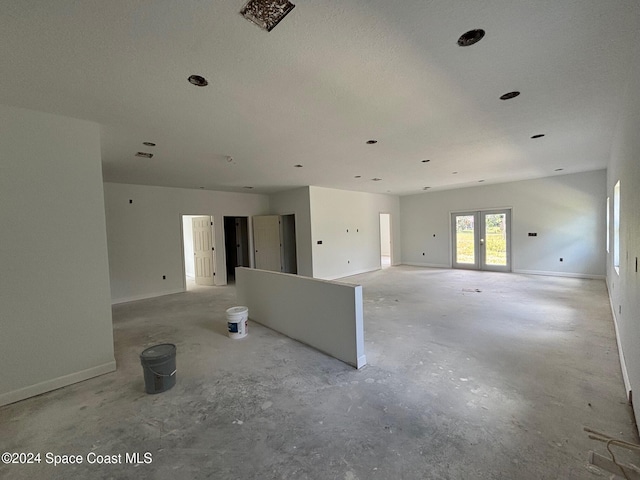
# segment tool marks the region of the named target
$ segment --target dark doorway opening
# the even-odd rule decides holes
[[[246,267],[250,267],[249,250],[248,217],[228,217],[224,216],[224,233],[225,241],[226,261],[227,283],[235,282],[235,268],[239,266]]]

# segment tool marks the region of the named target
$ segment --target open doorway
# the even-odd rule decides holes
[[[297,256],[295,220],[295,214],[290,214],[288,215],[282,215],[281,220],[282,267],[283,265],[282,271],[285,273],[297,274]]]
[[[191,290],[197,287],[214,285],[215,268],[214,227],[213,217],[206,215],[182,215],[183,246],[185,281],[185,290]]]
[[[381,263],[381,268],[387,268],[391,266],[391,216],[387,213],[380,213],[380,241]]]
[[[235,268],[239,266],[246,267],[250,267],[249,248],[248,217],[224,217],[225,258],[226,262],[227,283],[231,283],[235,282]]]

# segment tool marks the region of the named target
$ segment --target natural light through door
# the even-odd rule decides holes
[[[452,249],[453,255],[452,264],[454,268],[505,271],[510,271],[510,210],[500,210],[452,213]]]

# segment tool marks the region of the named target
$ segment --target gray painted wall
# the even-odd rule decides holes
[[[380,268],[381,250],[379,213],[389,213],[391,217],[392,262],[397,265],[401,257],[400,242],[400,202],[398,196],[339,190],[321,187],[310,186],[311,223],[313,262],[313,274],[314,278],[333,279],[374,270]]]
[[[112,298],[114,303],[128,301],[184,291],[184,272],[181,215],[210,215],[214,217],[216,258],[216,285],[226,284],[225,255],[223,216],[250,216],[268,213],[268,196],[262,195],[109,183],[105,183],[105,200]]]
[[[100,149],[99,126],[93,123],[26,110],[0,106],[0,264],[2,268],[0,279],[0,405],[13,402],[101,374],[115,370]]]
[[[608,168],[607,195],[611,198],[610,213],[612,218],[609,236],[612,248],[614,241],[613,230],[613,189],[616,182],[620,180],[621,209],[620,214],[620,268],[618,272],[613,268],[612,249],[607,256],[607,281],[618,335],[618,339],[627,391],[633,390],[635,399],[634,407],[636,418],[640,420],[640,346],[638,342],[640,335],[640,273],[636,272],[636,257],[640,263],[640,136],[638,132],[640,128],[640,98],[637,93],[637,87],[640,83],[640,54],[636,48],[636,59],[630,63],[632,74],[624,104],[624,108],[618,123]]]
[[[512,270],[520,272],[603,278],[605,274],[605,253],[606,171],[600,170],[586,173],[559,175],[540,179],[425,193],[400,198],[402,250],[402,260],[404,264],[443,267],[451,267],[451,246],[450,213],[456,211],[512,207],[511,243],[512,247]],[[537,237],[528,237],[529,232],[537,233]]]

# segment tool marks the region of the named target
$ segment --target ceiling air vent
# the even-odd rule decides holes
[[[244,17],[261,28],[269,32],[296,6],[287,0],[250,0],[242,9],[240,12]]]
[[[151,158],[153,157],[153,155],[152,153],[142,152],[137,152],[135,155],[136,157]]]

